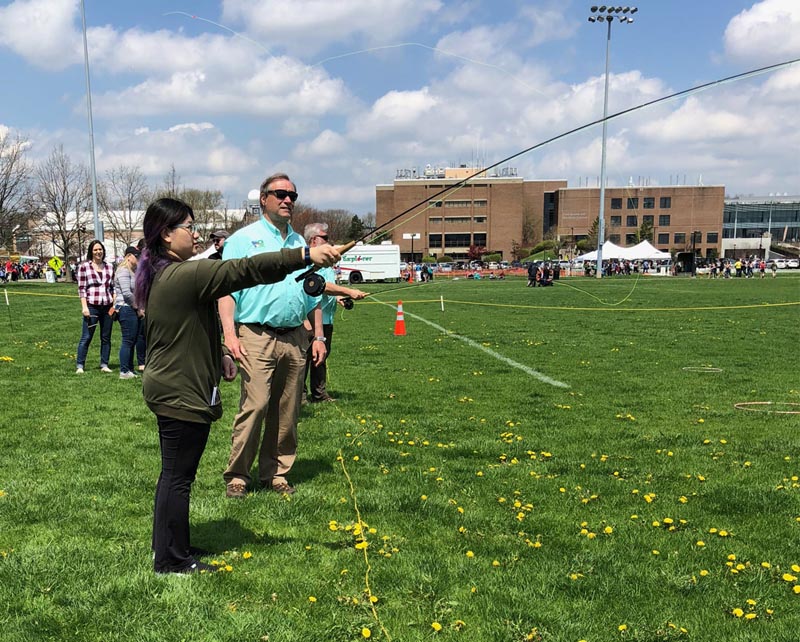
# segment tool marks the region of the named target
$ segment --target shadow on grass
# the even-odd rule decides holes
[[[192,525],[192,544],[214,553],[220,553],[241,548],[246,544],[270,544],[281,543],[291,541],[284,538],[275,538],[262,535],[243,527],[238,521],[230,518],[224,518],[207,522],[203,522]]]
[[[333,471],[331,462],[327,460],[318,458],[308,459],[298,458],[295,462],[292,468],[291,478],[293,483],[301,483],[309,481],[314,478],[323,473],[328,473]]]

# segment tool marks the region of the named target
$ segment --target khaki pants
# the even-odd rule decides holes
[[[241,346],[249,353],[240,360],[241,395],[239,410],[234,420],[232,435],[232,447],[228,466],[223,475],[226,482],[239,481],[247,484],[251,481],[250,468],[258,454],[258,479],[267,487],[280,483],[287,483],[286,476],[295,462],[297,442],[297,422],[303,388],[307,350],[311,337],[308,331],[302,326],[283,334],[251,324],[242,324],[237,329]],[[261,440],[262,425],[265,432]]]

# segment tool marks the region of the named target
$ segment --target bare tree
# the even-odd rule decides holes
[[[221,191],[217,190],[203,190],[192,188],[185,188],[180,194],[179,198],[188,204],[193,210],[196,224],[201,231],[201,236],[206,239],[215,229],[223,227],[223,217],[221,211],[223,208],[223,199]]]
[[[153,193],[152,200],[165,197],[172,198],[180,198],[181,187],[180,186],[180,177],[177,173],[175,166],[171,164],[170,169],[164,177],[162,186]]]
[[[0,130],[0,247],[5,247],[11,250],[12,240],[18,228],[25,224],[28,218],[28,201],[30,185],[29,180],[32,173],[32,166],[26,161],[25,156],[28,146],[28,141],[19,135],[12,136],[8,130],[4,131]]]
[[[125,246],[133,243],[133,231],[141,227],[143,219],[143,208],[148,195],[147,183],[138,166],[133,167],[122,165],[106,172],[106,177],[99,187],[98,193],[100,205],[105,214],[115,239],[120,239]]]
[[[47,233],[67,264],[72,253],[80,258],[83,250],[80,246],[80,233],[90,219],[88,212],[88,203],[91,193],[86,166],[82,164],[74,164],[61,145],[53,149],[49,157],[36,167],[33,198],[42,216],[41,227]]]

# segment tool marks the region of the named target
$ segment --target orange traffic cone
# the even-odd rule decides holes
[[[394,336],[405,336],[406,332],[403,309],[402,305],[402,301],[398,301],[397,309],[397,313],[394,331]]]

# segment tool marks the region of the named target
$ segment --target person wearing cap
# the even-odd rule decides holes
[[[120,371],[119,379],[133,379],[138,377],[133,370],[133,357],[134,345],[137,349],[137,353],[140,369],[144,364],[143,318],[144,313],[136,307],[134,299],[135,275],[140,252],[135,246],[129,246],[125,249],[123,261],[117,266],[114,278],[114,286],[115,298],[114,307],[117,312],[122,334],[122,339],[119,353]],[[142,340],[138,341],[141,334]]]
[[[223,249],[225,241],[229,236],[228,232],[224,230],[217,230],[210,235],[209,239],[212,241],[215,252],[208,256],[207,258],[214,259],[222,259]]]

